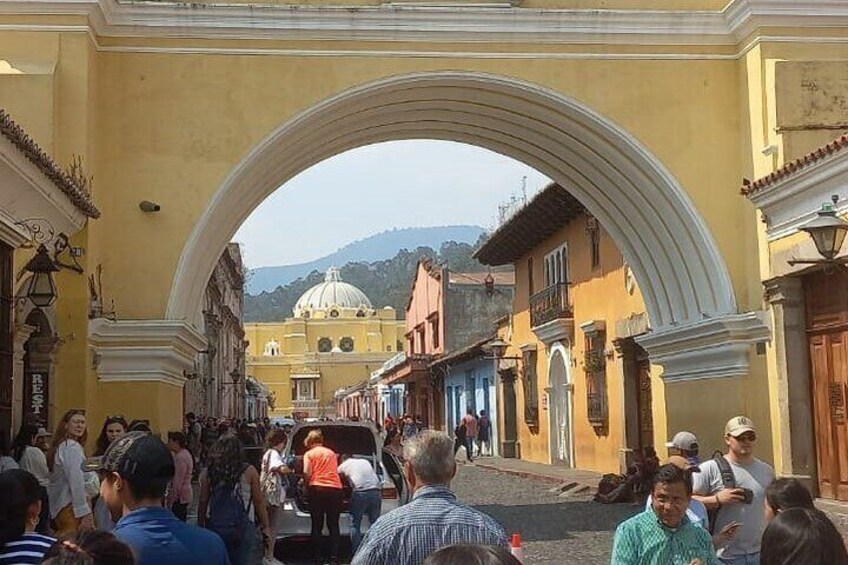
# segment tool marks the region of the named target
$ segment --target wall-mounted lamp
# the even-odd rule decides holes
[[[485,290],[486,296],[490,298],[494,295],[495,289],[495,283],[493,275],[489,272],[486,276],[484,280]]]
[[[53,273],[59,271],[59,268],[50,257],[45,246],[41,243],[36,253],[25,266],[25,270],[32,274],[24,299],[28,299],[37,307],[42,308],[46,308],[52,305],[56,300],[58,296],[53,278]]]
[[[835,207],[839,200],[838,194],[831,197],[832,204],[823,204],[821,210],[817,213],[817,217],[804,224],[800,229],[810,235],[819,253],[824,259],[792,259],[788,261],[788,265],[805,264],[841,264],[848,263],[848,257],[836,258],[848,232],[848,223],[837,216]]]
[[[143,212],[148,213],[153,213],[161,211],[161,206],[156,203],[144,200],[139,203],[139,207]]]

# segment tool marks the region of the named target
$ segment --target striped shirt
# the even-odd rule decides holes
[[[369,530],[352,561],[352,565],[421,565],[430,554],[443,547],[458,543],[466,543],[508,547],[508,541],[503,528],[493,519],[485,514],[458,502],[456,496],[445,486],[428,485],[417,490],[411,502],[384,515]]]
[[[612,561],[612,565],[688,565],[695,559],[700,559],[703,565],[719,565],[709,532],[692,523],[685,516],[679,526],[673,529],[661,524],[653,509],[648,509],[620,524],[615,533]]]
[[[44,555],[56,541],[56,539],[36,533],[25,533],[18,540],[7,542],[0,550],[0,565],[23,565],[38,564],[42,562]]]

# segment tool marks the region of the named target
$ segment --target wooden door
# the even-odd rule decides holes
[[[638,396],[639,434],[639,443],[641,448],[654,445],[654,434],[652,408],[652,391],[651,384],[650,363],[645,356],[638,360]]]
[[[848,275],[841,270],[834,273],[818,273],[805,278],[805,292],[807,304],[807,321],[811,368],[813,408],[819,492],[822,497],[848,501],[848,422],[846,418],[846,404],[848,393]]]
[[[9,437],[12,432],[11,428],[12,418],[12,390],[13,348],[12,325],[13,299],[12,295],[13,277],[12,248],[0,242],[0,433],[5,433]]]

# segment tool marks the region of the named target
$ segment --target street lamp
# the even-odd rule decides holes
[[[846,258],[836,259],[848,231],[848,223],[837,216],[835,206],[838,202],[839,197],[835,194],[832,198],[833,204],[823,204],[821,209],[815,218],[803,225],[800,229],[810,235],[818,252],[824,259],[801,260],[795,259],[787,261],[790,265],[801,264],[815,264],[845,262]]]
[[[41,244],[36,253],[30,260],[24,268],[32,274],[27,291],[25,296],[37,307],[42,308],[46,308],[52,305],[57,299],[57,294],[55,284],[52,273],[59,271],[59,269],[49,255],[45,245]]]

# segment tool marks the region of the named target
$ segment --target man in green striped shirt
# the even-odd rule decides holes
[[[692,491],[691,474],[669,463],[660,468],[653,482],[651,508],[619,525],[616,531],[611,565],[719,565],[709,532],[689,521],[686,514]]]

